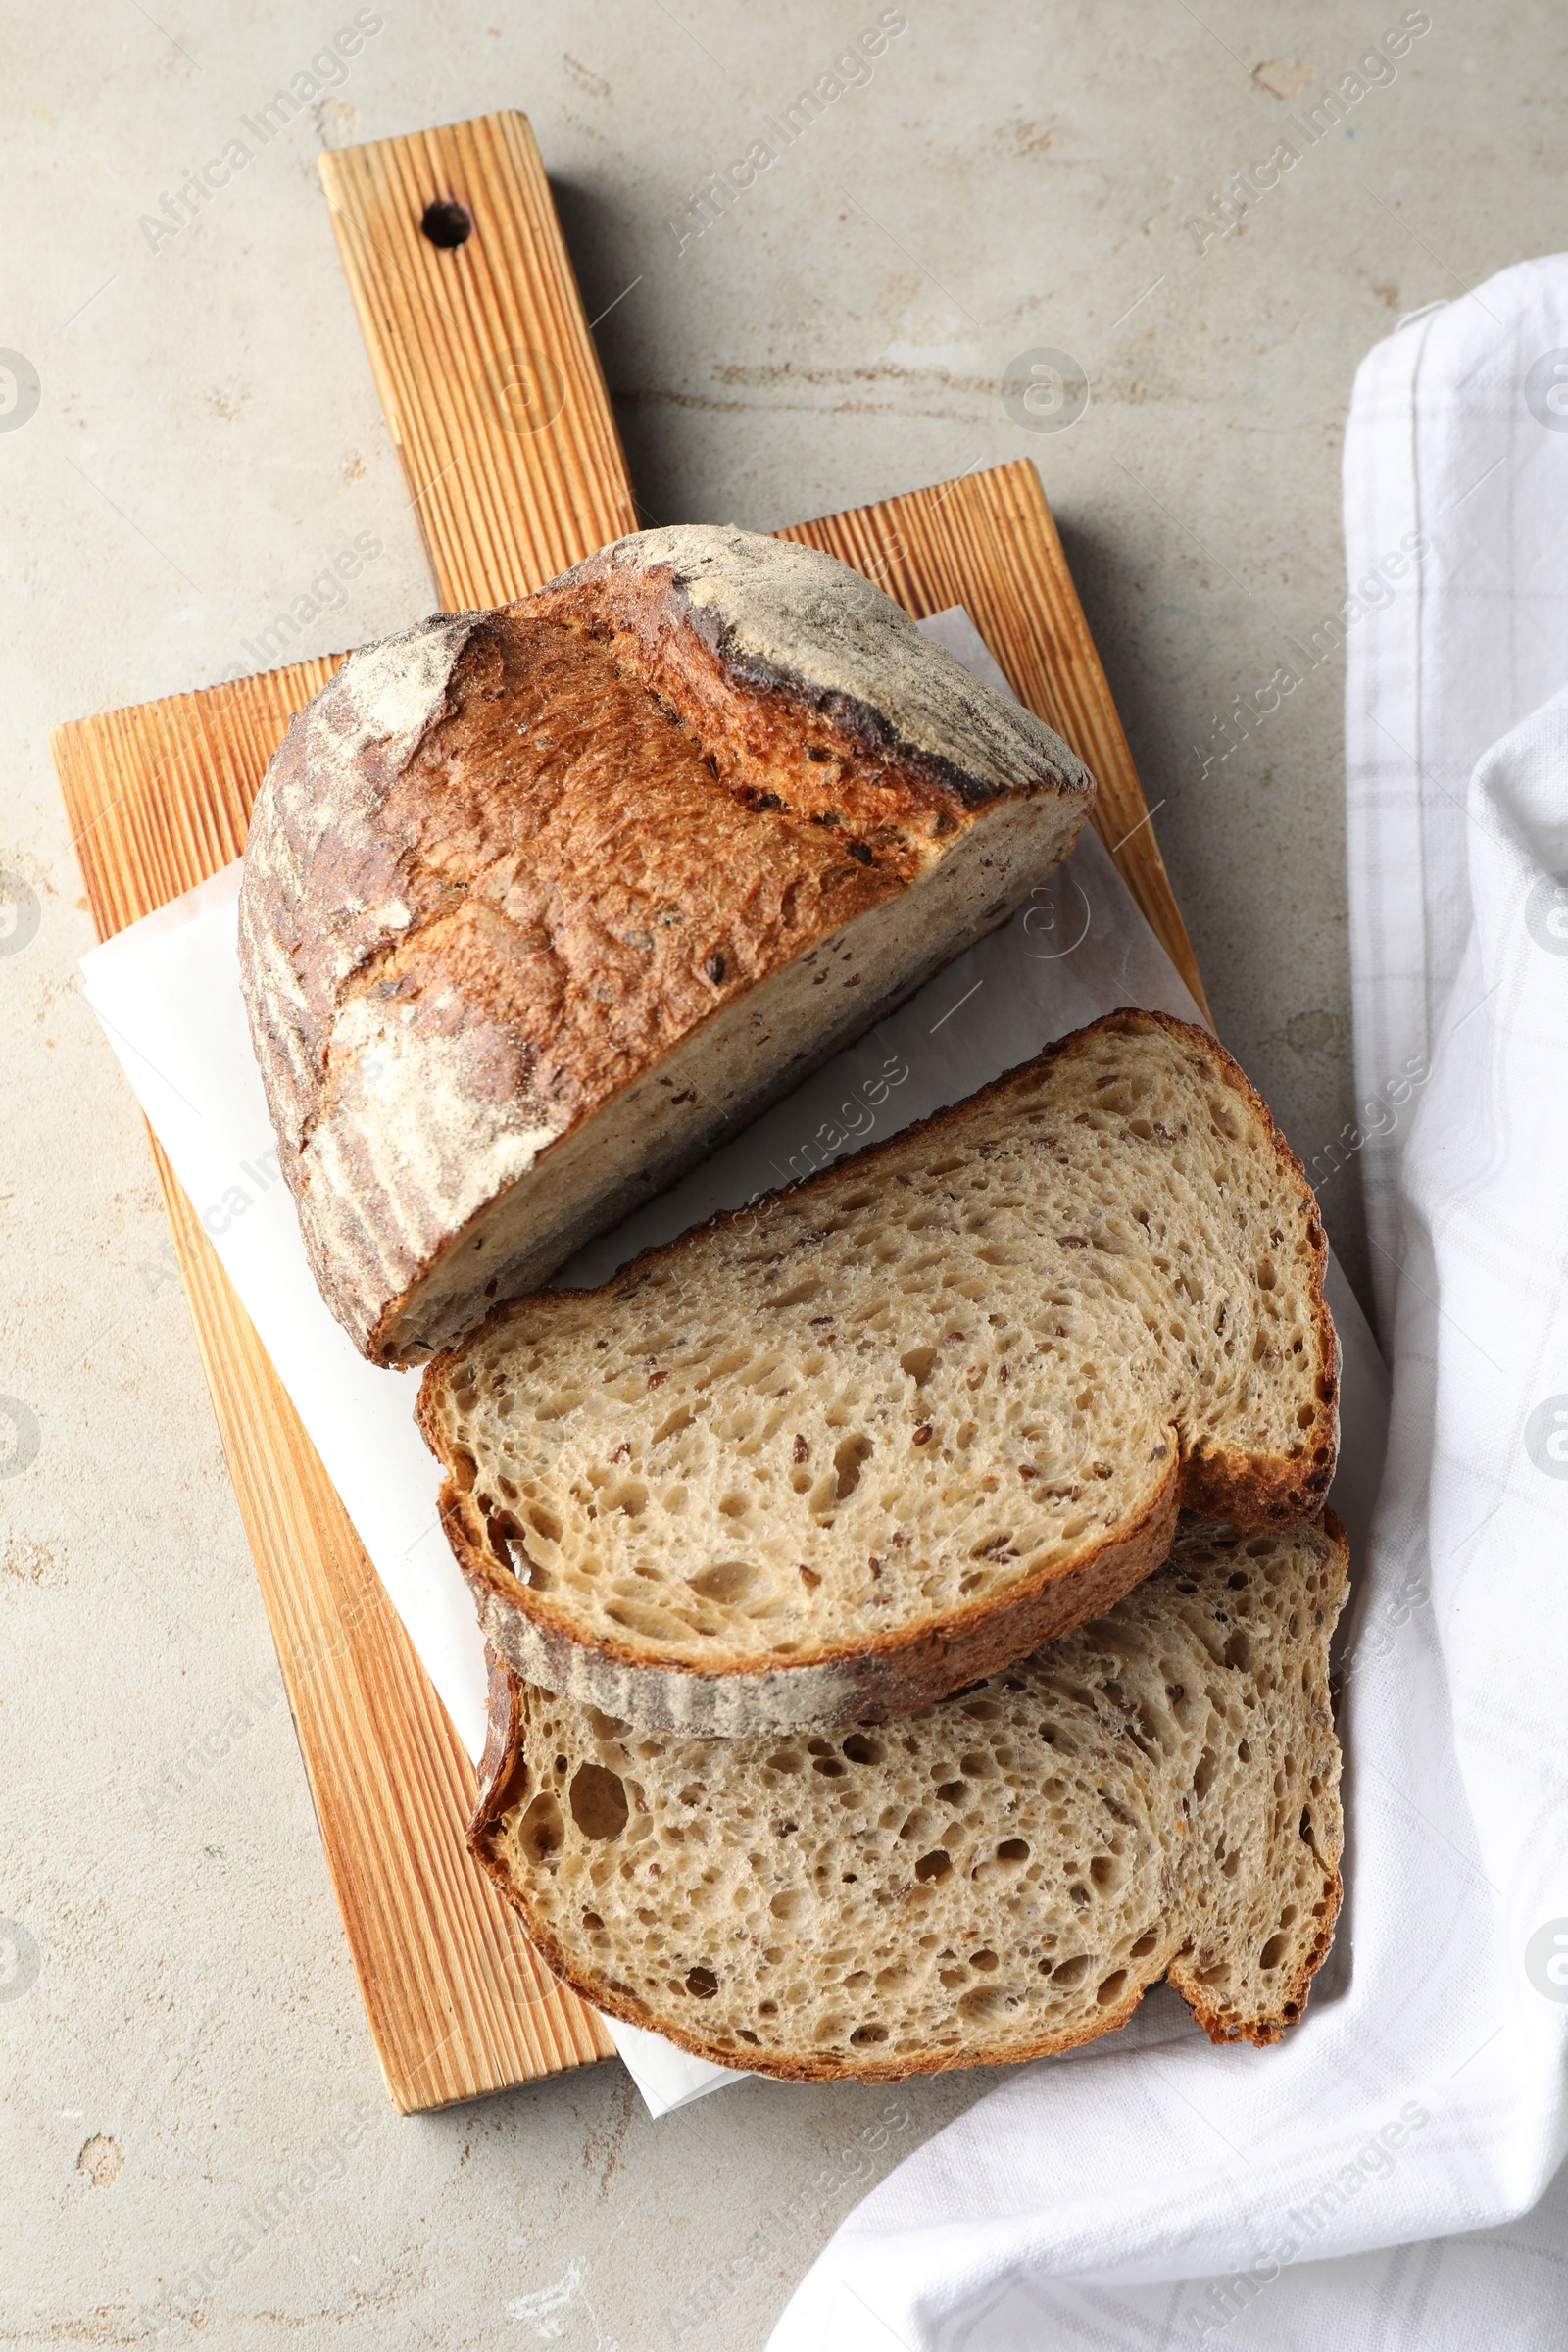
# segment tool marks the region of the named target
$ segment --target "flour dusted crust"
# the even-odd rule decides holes
[[[1043,752],[1060,759],[1060,742],[1017,705],[983,686],[951,654],[924,638],[905,610],[869,581],[827,554],[806,546],[732,529],[687,525],[652,530],[600,551],[531,600],[542,612],[592,613],[592,624],[635,645],[638,667],[662,688],[703,680],[710,697],[761,694],[831,719],[843,735],[975,808],[1007,791],[1028,790],[1038,782]]]
[[[528,1288],[866,1027],[1018,905],[1072,845],[1094,790],[1086,769],[1030,712],[977,683],[870,582],[814,550],[717,526],[694,526],[624,540],[514,607],[440,617],[355,655],[291,725],[255,805],[240,902],[240,966],[251,1029],[314,1273],[332,1310],[373,1361],[416,1361],[478,1321],[490,1300]]]
[[[1322,1291],[1327,1244],[1303,1173],[1242,1072],[1206,1031],[1160,1014],[1126,1009],[1089,1025],[972,1097],[816,1176],[651,1250],[595,1292],[550,1291],[511,1303],[425,1372],[418,1422],[443,1466],[442,1517],[491,1645],[521,1679],[648,1728],[726,1736],[873,1722],[931,1700],[1099,1615],[1166,1558],[1181,1506],[1254,1528],[1311,1517],[1332,1481],[1338,1439],[1338,1346]]]
[[[1312,1978],[1329,1950],[1341,1896],[1340,1757],[1328,1689],[1328,1643],[1348,1587],[1344,1532],[1328,1514],[1316,1524],[1248,1536],[1224,1525],[1185,1519],[1167,1563],[1102,1618],[942,1703],[849,1736],[716,1740],[640,1732],[601,1710],[522,1685],[492,1657],[490,1738],[468,1842],[554,1971],[599,2008],[723,2065],[790,2079],[889,2081],[924,2071],[1030,2059],[1069,2048],[1124,2024],[1152,1984],[1168,1977],[1214,2042],[1274,2043],[1300,2018]]]

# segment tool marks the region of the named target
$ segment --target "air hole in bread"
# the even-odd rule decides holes
[[[958,2014],[971,2024],[990,2025],[1001,2022],[1022,1997],[1010,1987],[984,1985],[973,1988],[961,1995],[956,2004]]]
[[[623,1599],[606,1606],[605,1614],[610,1621],[627,1631],[653,1641],[669,1642],[683,1640],[693,1629],[669,1612],[651,1607],[642,1607]]]
[[[688,1580],[692,1590],[704,1597],[727,1606],[736,1606],[754,1594],[762,1579],[762,1572],[753,1563],[735,1560],[712,1563]]]
[[[517,1839],[521,1851],[534,1865],[549,1865],[560,1854],[564,1838],[564,1825],[560,1806],[553,1793],[547,1790],[540,1793],[527,1808],[518,1827]]]
[[[630,1812],[622,1779],[606,1767],[589,1762],[580,1765],[569,1786],[569,1803],[573,1820],[586,1837],[598,1841],[617,1838],[624,1831]]]
[[[857,1432],[844,1439],[835,1449],[834,1460],[836,1478],[835,1500],[842,1503],[854,1494],[859,1483],[862,1468],[873,1452],[873,1442],[862,1433]]]
[[[790,1288],[760,1302],[767,1308],[777,1310],[795,1306],[813,1299],[818,1296],[824,1287],[822,1277],[808,1277],[798,1282]]]

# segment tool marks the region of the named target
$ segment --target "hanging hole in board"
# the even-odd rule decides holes
[[[451,199],[436,199],[427,206],[420,222],[421,232],[428,241],[441,250],[452,250],[464,244],[471,233],[473,225],[472,217],[465,207]]]

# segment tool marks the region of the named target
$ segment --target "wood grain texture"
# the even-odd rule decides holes
[[[779,536],[807,542],[857,567],[920,618],[958,603],[964,606],[1020,699],[1067,741],[1089,766],[1099,786],[1092,819],[1144,915],[1206,1016],[1209,1012],[1193,951],[1161,858],[1136,768],[1034,466],[1023,460],[784,530]]]
[[[224,1446],[247,1528],[372,2035],[394,2102],[407,2112],[466,2099],[611,2054],[604,2023],[544,1972],[463,1841],[474,1783],[469,1763],[196,1216],[155,1145],[155,1154]],[[507,114],[320,159],[340,250],[445,608],[507,602],[637,524],[625,466],[538,157],[523,118]],[[1101,826],[1136,897],[1202,1001],[1125,743],[1033,468],[1024,463],[821,520],[785,533],[838,553],[920,613],[964,603],[1021,697],[1073,744],[1102,781]],[[325,684],[342,657],[323,657],[273,672],[61,726],[52,736],[56,764],[100,938],[108,936],[220,870],[241,854],[254,794],[290,715]],[[438,196],[463,203],[476,225],[466,244],[445,253],[419,235],[423,207]]]
[[[346,274],[444,610],[485,609],[522,595],[597,548],[638,528],[624,458],[537,148],[523,116],[505,112],[426,132],[324,154],[318,164]],[[419,221],[433,200],[461,204],[474,224],[465,243],[444,251],[422,234]]]
[[[58,726],[51,731],[51,746],[98,935],[104,939],[234,861],[243,850],[255,787],[291,715],[326,684],[343,656],[315,659],[276,671]],[[248,792],[237,778],[254,777]]]

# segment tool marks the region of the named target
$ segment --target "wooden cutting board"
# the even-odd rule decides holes
[[[471,2098],[612,2054],[603,2021],[552,1979],[466,1850],[464,1831],[475,1785],[470,1765],[197,1217],[154,1141],[152,1146],[222,1440],[257,1568],[368,2023],[392,2099],[406,2113]],[[519,595],[638,522],[621,448],[539,156],[524,118],[512,112],[321,157],[320,170],[341,256],[443,609],[484,608]],[[1032,465],[1023,461],[788,529],[873,577],[917,615],[964,604],[1021,698],[1074,746],[1100,780],[1095,821],[1144,911],[1200,1004],[1202,991],[1120,725]],[[290,714],[323,686],[342,657],[322,657],[266,674],[58,726],[51,744],[99,938],[105,938],[220,870],[242,853],[252,802]],[[420,228],[430,205],[458,206],[472,225],[460,244],[436,244]]]

